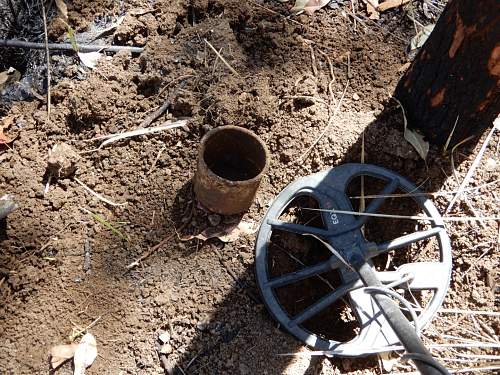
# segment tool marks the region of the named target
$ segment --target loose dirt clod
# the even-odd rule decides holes
[[[53,148],[49,151],[48,164],[48,169],[52,176],[59,178],[65,178],[70,176],[76,171],[77,167],[77,163],[80,157],[76,151],[69,145],[65,143],[60,143],[53,146]]]

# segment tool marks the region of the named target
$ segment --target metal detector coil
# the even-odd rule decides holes
[[[256,241],[256,277],[264,302],[274,318],[280,323],[283,328],[314,349],[328,351],[331,355],[347,357],[362,356],[390,350],[403,341],[397,334],[381,310],[380,303],[374,303],[373,284],[386,290],[396,286],[411,292],[433,291],[431,298],[418,314],[413,328],[418,329],[426,326],[443,302],[451,278],[452,260],[450,241],[445,229],[443,220],[432,202],[418,191],[417,187],[402,176],[380,167],[364,164],[346,164],[335,168],[308,176],[291,183],[277,196],[264,217]],[[362,228],[370,218],[369,214],[376,214],[388,195],[397,189],[409,194],[427,216],[430,223],[430,228],[405,235],[383,243],[373,243],[365,239]],[[303,235],[312,235],[322,242],[332,253],[328,260],[277,276],[270,276],[268,260],[271,235],[276,230]],[[276,289],[326,273],[331,270],[337,270],[341,277],[342,284],[297,314],[292,316],[280,303],[276,295]],[[348,302],[360,328],[356,338],[346,342],[336,341],[305,329],[302,324],[313,317],[343,297]],[[439,260],[407,263],[392,271],[377,272],[372,261],[376,257],[432,237],[437,238]],[[369,176],[382,181],[385,186],[378,197],[371,200],[365,211],[368,216],[357,216],[343,212],[352,212],[353,208],[346,191],[349,184],[358,176]],[[288,205],[296,198],[307,195],[318,202],[325,229],[283,221],[280,217]],[[376,275],[375,284],[368,281],[358,269],[369,268],[369,273]]]

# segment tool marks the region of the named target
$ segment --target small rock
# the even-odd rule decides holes
[[[211,226],[216,226],[220,224],[222,219],[221,220],[221,216],[217,214],[210,214],[212,215],[208,215],[208,220]]]
[[[48,164],[48,168],[52,175],[56,177],[60,177],[64,178],[69,176],[75,172],[77,168],[77,162],[80,157],[76,151],[72,147],[65,143],[60,143],[53,146],[53,148],[49,151]]]
[[[173,352],[173,350],[172,346],[168,343],[161,346],[160,353],[163,354],[169,354]]]
[[[471,293],[471,296],[475,302],[481,302],[480,300],[482,299],[480,294],[479,293],[476,289],[473,289]]]
[[[485,165],[485,169],[488,171],[492,172],[498,170],[500,170],[500,165],[499,161],[494,159],[495,158],[488,158],[486,161]]]
[[[353,99],[353,100],[357,101],[361,98],[360,97],[357,93],[354,93],[352,97]]]
[[[171,338],[169,332],[165,331],[159,335],[158,340],[163,344],[165,344],[169,342]]]

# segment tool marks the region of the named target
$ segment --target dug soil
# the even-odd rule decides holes
[[[138,0],[124,2],[75,0],[68,3],[68,22],[78,35],[96,20],[126,13],[111,39],[115,44],[146,47],[141,54],[119,53],[101,57],[93,71],[80,64],[72,53],[52,53],[51,117],[47,117],[45,83],[33,88],[38,97],[13,102],[5,100],[0,107],[4,132],[16,140],[0,148],[0,194],[12,194],[20,207],[0,223],[0,374],[44,374],[50,372],[48,351],[54,345],[69,342],[89,330],[96,338],[99,355],[87,374],[377,374],[385,372],[376,356],[357,358],[294,357],[280,354],[309,350],[278,326],[263,304],[254,275],[254,234],[244,230],[231,242],[193,237],[211,227],[214,232],[242,221],[257,227],[275,196],[296,178],[352,161],[381,165],[410,179],[426,192],[455,191],[470,167],[485,137],[460,145],[451,156],[432,146],[425,163],[403,137],[403,115],[390,95],[410,60],[405,49],[416,31],[408,12],[428,23],[418,9],[395,9],[385,12],[379,21],[368,20],[361,8],[353,19],[350,2],[336,1],[316,13],[288,18],[290,4],[270,1],[192,0],[146,2]],[[224,217],[207,212],[196,201],[191,187],[200,139],[208,130],[223,125],[240,125],[253,131],[265,141],[271,155],[268,169],[251,209],[242,216]],[[448,223],[447,229],[452,241],[453,273],[443,309],[498,311],[498,226],[496,221]],[[494,316],[440,312],[425,331],[425,344],[498,343],[500,320]],[[489,186],[468,192],[467,201],[459,200],[448,216],[498,216],[499,132],[495,133],[468,187]],[[168,100],[172,105],[151,126],[186,117],[188,126],[114,142],[99,148],[100,136],[132,130]],[[46,169],[50,149],[64,142],[79,153],[76,172],[67,176]],[[473,350],[454,349],[433,351],[450,368],[489,365],[470,355],[495,354],[491,349],[477,348]],[[376,219],[370,233],[387,239],[414,230],[416,226]],[[352,325],[332,333],[332,317],[322,315],[309,324],[309,328],[347,340],[357,334]],[[52,10],[48,27],[52,42],[66,39],[66,28]],[[31,70],[16,54],[4,55],[1,66],[14,65],[25,74]],[[314,293],[306,289],[283,297],[296,307],[302,295],[310,300]],[[377,266],[389,267],[407,262],[397,252]],[[442,213],[454,194],[432,198]],[[415,215],[413,206],[398,205],[400,214]],[[393,372],[410,371],[411,365],[397,362]],[[72,374],[70,361],[57,370],[56,374]],[[36,60],[41,78],[45,76],[44,58]],[[108,200],[108,204],[90,193],[89,189]],[[349,315],[349,311],[332,309],[332,313]],[[33,17],[41,13],[35,6]]]

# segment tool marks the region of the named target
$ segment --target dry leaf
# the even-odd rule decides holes
[[[10,127],[14,122],[14,117],[10,116],[6,116],[2,121],[3,122],[0,126],[0,145],[2,144],[6,144],[10,143],[15,140],[17,136],[12,138],[6,135],[5,136],[4,130]]]
[[[90,52],[86,53],[78,52],[78,55],[82,63],[86,66],[91,69],[94,69],[99,59],[102,55],[100,52]]]
[[[405,110],[400,101],[394,97],[392,98],[397,102],[400,107],[402,111],[404,123],[404,138],[412,145],[423,160],[427,160],[426,159],[429,149],[429,143],[424,140],[424,136],[416,132],[409,129]]]
[[[91,333],[86,333],[82,338],[80,342],[77,346],[74,355],[74,375],[84,375],[86,368],[92,365],[97,356],[97,347],[95,338]]]
[[[99,31],[92,39],[92,41],[95,41],[97,39],[98,39],[105,34],[107,34],[116,29],[123,21],[125,17],[126,16],[119,16],[115,22],[111,23],[111,25]]]
[[[68,13],[67,6],[64,1],[65,0],[55,0],[55,3],[60,15],[63,19],[63,20],[68,21]]]
[[[18,81],[21,77],[21,73],[14,68],[10,67],[7,71],[0,72],[0,91],[4,89],[7,86],[13,83]]]
[[[206,229],[197,235],[192,235],[186,236],[181,239],[184,241],[188,241],[196,238],[202,241],[205,241],[212,238],[217,238],[221,241],[227,243],[236,241],[239,237],[243,235],[254,234],[256,230],[253,222],[247,222],[243,221],[238,224],[228,227],[224,229],[210,227]]]
[[[75,344],[61,345],[57,345],[51,348],[49,353],[51,358],[50,357],[50,362],[53,370],[58,367],[63,363],[69,359],[73,357],[78,344],[74,343]]]
[[[393,367],[399,362],[399,358],[396,356],[391,353],[393,352],[382,352],[378,354],[378,356],[380,361],[384,370],[384,371],[388,373],[392,371]]]
[[[377,9],[379,12],[383,12],[390,9],[395,8],[408,3],[411,1],[409,0],[387,0],[380,4]]]
[[[433,30],[435,25],[436,24],[429,24],[422,28],[422,30],[418,33],[411,39],[410,46],[410,50],[414,50],[423,46],[426,41]]]
[[[380,15],[377,9],[379,5],[379,1],[377,0],[363,0],[363,1],[366,5],[368,14],[370,19],[374,20],[380,18]]]
[[[299,14],[303,12],[307,13],[308,15],[312,15],[315,11],[323,7],[328,4],[331,0],[296,0],[296,1],[293,7],[290,11],[293,14]]]

